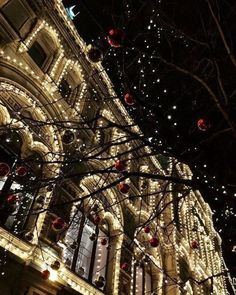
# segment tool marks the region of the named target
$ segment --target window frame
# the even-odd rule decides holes
[[[7,31],[10,31],[7,33],[10,33],[13,39],[21,38],[25,38],[30,30],[33,23],[36,18],[36,16],[26,1],[19,0],[20,3],[24,9],[27,14],[26,20],[23,22],[19,28],[15,27],[14,23],[7,15],[3,10],[11,1],[15,1],[13,0],[3,0],[3,3],[0,4],[0,10],[2,15],[6,26]]]
[[[5,195],[6,196],[12,194],[12,186],[15,182],[20,184],[21,183],[14,180],[16,179],[13,179],[10,173],[6,178],[0,192],[0,195],[1,203]],[[16,225],[16,221],[20,221],[17,217],[21,210],[24,205],[23,201],[21,201],[17,210],[18,211],[14,211],[15,217],[10,227],[6,225],[8,218],[13,215],[10,213],[8,217],[6,218],[5,222],[0,224],[0,226],[4,228],[10,232],[14,234],[14,228]],[[12,158],[12,163],[7,162],[9,165],[11,170],[14,170],[18,163],[18,155],[13,152],[9,149],[3,145],[0,145],[0,152],[1,150],[5,151],[5,153],[9,155],[9,158]],[[22,236],[22,233],[26,231],[30,216],[25,216],[25,218],[21,220],[20,227],[20,233],[15,234],[18,236]],[[29,212],[34,205],[36,196],[37,196],[38,190],[37,188],[31,195],[32,199],[27,209]],[[3,200],[3,204],[4,206],[4,202]]]
[[[20,3],[24,8],[26,12],[28,12],[26,8],[23,4],[21,0],[10,0],[4,4],[1,8],[1,12],[2,12],[4,16],[7,20],[17,32],[21,32],[20,31],[27,22],[29,20],[30,16],[29,14],[25,16],[25,20],[23,21],[19,27],[16,27],[14,23],[4,11],[9,4],[11,5],[12,4],[14,5],[13,1],[18,1],[18,3]]]
[[[140,268],[142,269],[142,295],[143,295],[147,294],[146,287],[146,279],[147,267],[151,268],[150,269],[150,273],[149,274],[151,278],[151,292],[153,292],[153,285],[152,272],[151,267],[149,263],[146,266],[143,262],[141,265],[134,264],[133,273],[133,295],[137,295],[136,292],[136,283],[137,273],[137,269]]]
[[[69,104],[70,104],[72,93],[73,91],[71,83],[64,77],[63,77],[60,82],[58,88],[60,92],[60,94],[65,101]],[[66,89],[66,92],[68,93],[63,94],[61,90],[63,90],[63,83],[67,83],[67,85],[69,90]]]
[[[33,43],[29,47],[27,52],[30,58],[39,69],[44,73],[46,73],[49,69],[53,61],[54,57],[56,53],[56,52],[50,49],[46,48],[45,44],[44,43],[40,38],[36,38]],[[42,66],[38,65],[35,60],[30,54],[29,51],[31,48],[36,42],[40,46],[44,52],[46,56],[46,57],[43,63],[42,62]]]
[[[35,40],[31,45],[28,50],[28,53],[30,57],[39,68],[42,69],[45,67],[46,62],[48,58],[47,52],[45,50],[38,40]],[[40,65],[34,58],[31,50],[33,49],[34,50],[33,48],[35,48],[36,52],[41,54],[42,53],[44,54],[43,59],[43,60]]]
[[[36,294],[41,295],[49,295],[48,291],[46,294],[44,291],[43,291],[35,287],[30,287],[29,291],[28,291],[27,295],[32,295]],[[50,295],[54,295],[52,294],[50,293]]]
[[[110,239],[109,232],[109,228],[107,232],[106,230],[100,228],[98,224],[97,226],[93,221],[90,215],[86,216],[85,212],[81,210],[79,211],[81,214],[81,218],[78,232],[76,242],[78,246],[77,247],[74,251],[72,255],[73,255],[71,266],[67,266],[67,268],[81,278],[89,283],[90,283],[96,288],[105,292],[107,283],[103,288],[99,288],[94,284],[93,277],[95,265],[96,252],[98,244],[98,239],[95,239],[95,241],[93,241],[93,245],[90,263],[89,267],[88,278],[85,277],[76,272],[76,267],[79,255],[83,233],[84,225],[85,225],[87,220],[91,221],[95,226],[95,233],[98,237],[99,231],[99,230],[106,235],[109,244]],[[105,275],[105,281],[107,278],[108,267],[109,261],[109,247],[107,250],[106,264]]]

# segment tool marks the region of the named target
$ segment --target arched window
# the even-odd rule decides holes
[[[141,295],[150,294],[153,290],[152,283],[152,279],[151,268],[149,264],[150,263],[143,263],[139,264],[135,264],[134,269],[134,283],[133,290],[134,290],[133,294],[137,295]]]
[[[64,240],[66,244],[66,248],[64,250],[63,257],[66,265],[74,272],[86,280],[87,280],[95,285],[99,288],[103,290],[105,286],[106,270],[107,266],[108,252],[109,237],[108,236],[108,228],[106,224],[104,224],[101,226],[96,225],[88,216],[87,218],[83,212],[79,212],[74,216],[69,228],[68,229]],[[104,286],[98,286],[95,281],[100,277],[104,278]]]
[[[31,46],[28,51],[28,53],[30,56],[39,67],[40,68],[42,69],[46,61],[47,57],[47,55],[45,51],[41,45],[40,46],[39,42],[35,41]]]
[[[59,87],[59,91],[60,91],[62,97],[67,101],[69,101],[69,98],[72,91],[72,89],[68,81],[64,78],[63,78],[60,83]]]
[[[29,45],[28,52],[29,55],[38,67],[45,73],[50,69],[50,67],[57,56],[59,51],[59,46],[57,38],[53,36],[50,32],[45,29],[41,29],[43,30],[40,30],[32,44]]]
[[[23,163],[19,162],[16,154],[11,150],[7,149],[7,147],[3,145],[0,145],[0,170],[1,174],[0,181],[0,222],[1,226],[13,232],[18,235],[24,235],[29,228],[28,222],[30,211],[34,201],[34,197],[37,190],[30,189],[31,185],[33,186],[33,179],[35,175],[32,174],[33,169],[30,165]]]

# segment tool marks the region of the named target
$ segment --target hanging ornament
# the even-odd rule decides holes
[[[129,93],[126,93],[124,97],[125,103],[130,106],[134,105],[135,104],[135,100],[133,95]]]
[[[144,232],[146,233],[150,233],[151,230],[150,225],[149,227],[148,225],[144,227]]]
[[[121,30],[117,28],[115,28],[110,30],[109,30],[107,38],[108,42],[112,47],[117,48],[121,47],[124,40],[124,32]]]
[[[89,238],[91,241],[95,241],[97,237],[98,236],[94,233],[92,233]]]
[[[87,56],[89,60],[95,63],[100,62],[103,58],[103,53],[100,49],[96,47],[90,46],[87,52]]]
[[[96,280],[94,281],[95,285],[99,288],[103,288],[105,284],[105,278],[102,276],[98,276]]]
[[[101,217],[98,215],[97,215],[93,218],[93,222],[97,225],[101,222]]]
[[[78,244],[75,240],[72,244],[71,243],[69,247],[74,250],[78,247]]]
[[[17,176],[22,177],[23,177],[27,175],[28,171],[27,167],[23,166],[17,166],[15,172]]]
[[[85,272],[85,270],[83,266],[80,266],[78,270],[78,274],[81,276],[84,276]]]
[[[30,242],[31,241],[33,240],[34,236],[33,232],[29,231],[31,232],[27,232],[24,236],[25,239]]]
[[[114,165],[115,169],[119,171],[120,172],[121,172],[125,171],[126,167],[126,162],[121,160],[117,160]]]
[[[199,130],[204,132],[208,130],[209,130],[209,129],[211,126],[208,120],[204,118],[200,118],[197,122],[197,125]]]
[[[59,231],[65,228],[65,224],[66,225],[64,220],[62,218],[58,217],[52,221],[52,227],[55,231]]]
[[[57,260],[56,260],[51,264],[51,268],[54,270],[59,270],[60,266],[60,262]]]
[[[192,240],[191,247],[194,249],[199,249],[199,243],[198,242],[194,240],[193,242]]]
[[[121,269],[125,271],[128,271],[129,267],[129,264],[125,262],[125,264],[124,262],[121,266]]]
[[[127,194],[129,192],[130,186],[128,184],[124,183],[120,183],[119,185],[118,183],[118,188],[121,193],[123,194]]]
[[[104,238],[102,239],[101,240],[101,245],[105,246],[107,244],[107,240],[108,239]]]
[[[157,247],[159,245],[159,241],[157,237],[153,237],[149,242],[151,247]]]
[[[7,195],[6,202],[10,205],[14,205],[15,204],[17,200],[17,196],[15,195],[9,195],[8,197]]]
[[[70,130],[66,130],[62,136],[62,140],[65,145],[69,145],[73,143],[75,141],[76,137],[74,132]]]
[[[142,267],[142,262],[138,261],[140,260],[135,260],[134,265],[137,267]]]
[[[8,164],[3,162],[1,163],[0,164],[0,177],[6,177],[10,172],[10,168]]]
[[[46,269],[47,270],[43,270],[41,274],[43,279],[46,280],[48,280],[50,276],[50,271]]]

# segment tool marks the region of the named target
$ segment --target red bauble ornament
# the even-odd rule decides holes
[[[52,226],[55,231],[59,231],[63,229],[65,226],[65,222],[62,218],[58,217],[52,221]]]
[[[119,191],[123,194],[127,194],[128,193],[130,188],[128,184],[124,183],[120,183],[118,186]]]
[[[126,104],[131,106],[135,104],[135,100],[133,95],[129,93],[126,93],[124,97],[124,99]]]
[[[125,161],[117,160],[114,165],[115,169],[121,172],[125,170],[126,168]]]
[[[7,195],[6,202],[10,205],[14,205],[15,204],[17,200],[17,196],[15,195],[9,195],[8,197]]]
[[[102,218],[98,215],[96,215],[93,220],[96,225],[98,225],[100,223],[101,219]]]
[[[109,44],[113,47],[117,48],[121,47],[124,39],[124,35],[123,31],[117,28],[109,30],[107,38]]]
[[[198,130],[199,129],[200,131],[204,131],[204,132],[206,131],[211,127],[210,124],[207,119],[201,118],[197,121]]]
[[[48,270],[43,270],[41,274],[43,279],[46,280],[48,280],[50,276],[50,271]]]
[[[103,238],[102,240],[101,238],[101,245],[105,246],[107,243],[107,239]]]
[[[149,241],[151,247],[157,247],[159,245],[159,241],[158,238],[154,237]]]
[[[17,176],[22,177],[23,177],[27,175],[28,171],[27,167],[23,166],[17,166],[15,172]]]
[[[151,229],[150,226],[145,226],[144,229],[145,234],[146,233],[150,233]]]
[[[0,163],[0,177],[6,177],[10,172],[10,168],[8,164],[6,163],[2,163],[4,162]]]
[[[99,48],[95,47],[92,47],[88,50],[87,55],[88,57],[90,61],[91,61],[95,63],[96,63],[102,60],[103,58],[103,54],[101,50]]]
[[[129,264],[125,262],[125,263],[122,264],[121,267],[122,270],[127,271],[129,268]]]
[[[192,241],[191,246],[193,249],[199,249],[199,243],[196,241]]]

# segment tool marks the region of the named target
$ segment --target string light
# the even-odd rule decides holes
[[[193,204],[199,214],[206,214],[201,216],[201,220],[208,220],[205,226],[212,233],[209,240],[210,246],[206,254],[202,253],[203,260],[207,265],[207,261],[212,261],[212,269],[216,272],[221,270],[222,264],[222,257],[212,255],[213,239],[217,235],[210,220],[211,216],[211,210],[205,203],[200,193],[189,193],[189,199],[182,208],[182,202],[178,203],[178,213],[184,224],[189,226],[188,230],[181,228],[184,236],[179,247],[178,243],[179,237],[175,226],[171,236],[172,242],[168,241],[160,226],[165,226],[175,218],[174,211],[173,196],[169,193],[165,199],[160,202],[160,208],[171,202],[166,211],[160,214],[160,221],[152,220],[152,230],[157,232],[164,250],[169,251],[175,246],[177,261],[177,271],[179,276],[181,271],[178,258],[190,252],[189,244],[194,238],[200,241],[200,249],[206,248],[206,241],[197,233],[192,231],[194,215],[191,211]],[[71,69],[77,68],[81,79],[81,89],[77,100],[74,105],[73,117],[82,111],[82,102],[90,83],[86,83],[87,73],[77,61],[65,57],[66,53],[63,47],[59,32],[52,26],[42,19],[19,47],[19,53],[26,52],[41,31],[46,28],[56,38],[59,49],[48,74],[43,78],[35,73],[27,63],[13,58],[2,50],[0,53],[2,58],[7,62],[19,66],[21,71],[27,74],[40,85],[50,100],[50,104],[53,104],[53,95],[59,91],[58,87],[61,81]],[[27,135],[28,143],[31,150],[40,150],[40,154],[44,156],[47,162],[59,161],[63,152],[63,146],[60,136],[60,132],[52,126],[48,127],[48,135],[52,134],[50,141],[51,153],[46,143],[36,142],[30,129],[14,120],[10,122],[14,126],[24,128]],[[49,248],[39,247],[34,247],[14,237],[11,245],[7,245],[7,237],[11,234],[3,232],[0,239],[0,245],[4,246],[6,250],[11,252],[26,260],[33,254],[36,264],[45,267],[43,260],[51,261],[55,255]],[[102,211],[101,215],[111,222],[114,233],[118,232],[115,244],[116,253],[113,260],[115,265],[113,277],[114,283],[114,294],[119,294],[121,250],[124,237],[123,228],[124,224],[121,207],[113,205],[116,215],[115,217],[107,212]],[[52,280],[64,279],[74,289],[85,294],[94,293],[94,288],[64,267],[59,271],[54,273],[50,271]],[[22,95],[27,103],[27,108],[33,108],[40,121],[45,123],[48,115],[43,106],[36,102],[25,92],[10,83],[0,82],[1,91]],[[56,0],[55,5],[57,12],[63,20],[71,35],[75,37],[75,41],[84,53],[86,49],[86,45],[79,35],[65,11],[61,1]],[[132,125],[131,130],[142,138],[143,134],[131,117],[119,98],[112,100],[112,105],[120,115],[120,119],[126,124]],[[134,215],[141,214],[147,221],[156,205],[156,194],[148,198],[147,204],[149,208],[143,207],[139,210],[128,198],[123,202]],[[98,73],[99,83],[104,84],[110,97],[118,98],[113,85],[102,65],[98,64],[90,64],[91,69],[96,69]],[[122,151],[127,151],[127,173],[132,172],[132,143],[111,146],[111,155],[117,158]],[[141,165],[141,172],[147,173],[152,170],[165,176],[165,172],[157,157],[151,156],[148,160],[148,165]],[[207,272],[197,265],[197,259],[196,252],[190,255],[197,279],[205,278]],[[64,101],[55,103],[55,107],[62,118],[70,118],[68,105]],[[117,118],[110,109],[110,103],[106,102],[101,114],[111,122],[117,122]],[[119,143],[126,139],[126,133],[114,128],[112,134],[112,140]],[[183,169],[177,168],[183,179],[192,180],[192,173],[187,165],[183,165]],[[41,213],[37,221],[37,230],[42,231],[47,218],[47,213]],[[159,251],[150,254],[152,261],[161,268],[161,253]],[[139,236],[135,238],[136,247],[144,252],[148,250],[142,241],[143,237]],[[117,201],[117,196],[112,189],[104,194],[111,204]],[[148,183],[148,188],[152,194],[161,185],[151,179]],[[58,175],[60,170],[59,165],[48,167],[52,176]],[[101,264],[102,247],[98,246],[97,272]],[[147,60],[148,56],[142,52],[137,62],[142,65]],[[47,192],[45,208],[48,208],[53,192]],[[0,108],[2,117],[11,118],[9,113],[5,108]],[[142,94],[148,99],[148,95],[143,88],[148,88],[149,84],[144,81],[142,85]],[[156,29],[157,25],[154,20],[150,19],[148,30]],[[225,292],[224,280],[216,278],[217,284]],[[157,44],[161,39],[161,28],[157,28]],[[99,176],[88,175],[86,182],[95,180]],[[162,141],[153,137],[149,137],[149,142],[157,141],[162,146]],[[144,151],[151,155],[152,149],[145,145]],[[96,140],[100,141],[102,134],[100,130],[96,135]],[[105,160],[105,166],[111,165],[112,160]],[[141,78],[145,78],[143,67],[140,71]],[[173,163],[169,162],[169,171],[173,171]],[[99,127],[104,127],[106,122],[100,121]],[[76,212],[77,204],[73,205],[72,213]],[[168,89],[163,89],[163,96],[168,94]],[[173,190],[172,183],[167,186],[169,191]],[[34,244],[39,243],[34,232]],[[43,132],[37,134],[43,141]],[[172,115],[167,115],[167,120],[172,120]],[[203,289],[199,288],[198,294],[203,294]],[[144,184],[145,179],[141,178],[140,185]],[[145,189],[140,189],[140,196],[144,193]],[[183,287],[191,291],[191,285]],[[128,178],[127,183],[132,184],[132,180]],[[135,279],[131,273],[131,283]],[[149,110],[150,116],[153,116],[153,111]],[[176,111],[177,107],[173,105],[172,109]],[[81,183],[81,189],[87,186]],[[137,202],[142,203],[141,196]],[[15,234],[19,234],[15,226]],[[226,215],[231,211],[227,208]],[[63,66],[58,69],[63,60]],[[155,82],[160,83],[160,77]],[[152,70],[155,75],[157,70]],[[101,84],[96,84],[97,89]],[[178,122],[173,122],[175,127]],[[97,294],[103,293],[96,290]],[[145,48],[150,49],[149,44]],[[223,194],[228,193],[224,189]],[[49,118],[53,121],[56,118]],[[116,56],[115,51],[112,56]],[[10,142],[11,138],[6,140]]]

